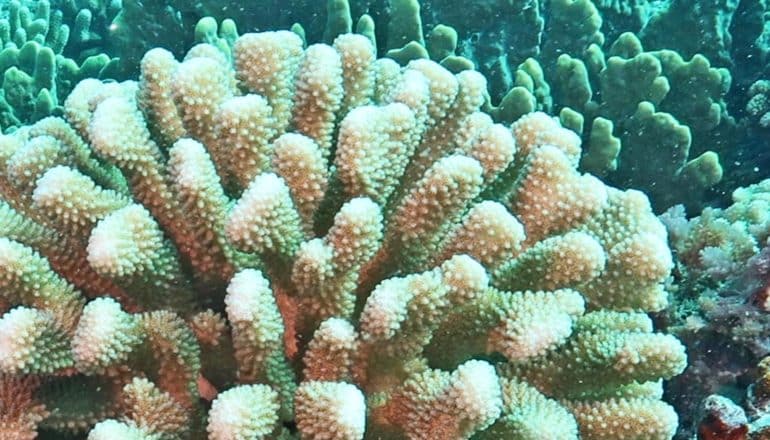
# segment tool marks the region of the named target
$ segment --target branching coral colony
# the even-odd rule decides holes
[[[663,380],[681,372],[687,364],[683,346],[672,336],[653,332],[647,313],[667,305],[662,283],[672,266],[665,233],[642,192],[617,190],[575,170],[580,154],[579,137],[543,113],[530,113],[506,128],[479,111],[486,88],[485,77],[471,70],[454,75],[430,60],[417,60],[402,68],[389,59],[376,59],[371,42],[362,35],[342,34],[332,44],[307,47],[293,32],[246,33],[235,42],[231,57],[204,43],[193,48],[182,63],[160,48],[146,53],[139,82],[109,83],[85,79],[65,101],[65,119],[47,118],[0,139],[0,290],[0,437],[30,440],[40,433],[87,432],[90,439],[513,439],[669,439],[676,428],[677,416],[661,398]]]

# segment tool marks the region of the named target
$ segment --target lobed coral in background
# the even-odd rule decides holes
[[[582,134],[587,155],[580,169],[601,175],[615,186],[645,189],[658,213],[677,203],[685,203],[693,216],[708,203],[729,203],[729,195],[736,187],[761,180],[768,156],[763,134],[749,129],[755,117],[744,110],[753,93],[745,94],[754,81],[767,77],[768,30],[766,25],[767,5],[753,0],[699,2],[696,9],[687,1],[630,1],[474,0],[471,7],[457,8],[454,1],[438,0],[422,3],[421,15],[428,34],[453,32],[452,54],[471,61],[489,78],[494,112],[510,121],[524,113],[537,109],[564,116],[564,124]],[[628,84],[641,84],[640,90],[624,97]]]
[[[663,285],[672,264],[665,231],[642,192],[616,189],[577,171],[581,138],[542,112],[525,115],[508,128],[481,111],[487,80],[470,69],[454,74],[430,60],[414,60],[402,68],[391,59],[377,59],[371,39],[349,33],[306,48],[294,32],[242,34],[225,53],[212,44],[197,44],[180,63],[167,50],[153,49],[142,58],[139,82],[80,81],[64,103],[64,118],[49,117],[0,138],[0,308],[0,408],[0,433],[17,438],[87,432],[90,440],[178,438],[429,439],[500,439],[669,439],[677,427],[677,415],[662,399],[662,381],[680,373],[687,364],[683,345],[673,336],[655,332],[646,312],[663,310],[668,300]]]
[[[34,2],[13,0],[0,5],[0,42],[4,48],[0,52],[0,69],[3,73],[2,90],[0,97],[0,129],[4,132],[12,131],[22,125],[34,122],[51,115],[61,115],[62,103],[77,82],[87,78],[115,78],[118,74],[118,60],[102,52],[104,48],[102,40],[91,33],[92,11],[85,7],[79,7],[75,1],[65,2],[60,9],[53,8],[48,0],[42,0]]]

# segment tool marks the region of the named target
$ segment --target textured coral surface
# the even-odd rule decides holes
[[[245,33],[224,50],[205,43],[192,48],[182,62],[162,48],[145,53],[138,82],[80,81],[64,103],[64,118],[48,117],[0,138],[0,401],[0,434],[5,438],[77,435],[93,439],[259,438],[370,439],[670,439],[678,417],[661,398],[663,381],[681,372],[686,364],[684,348],[673,336],[655,332],[646,312],[663,310],[668,300],[662,285],[673,266],[664,230],[642,192],[615,189],[576,169],[581,153],[580,138],[543,113],[531,113],[505,127],[479,111],[486,91],[486,78],[472,70],[454,74],[431,60],[415,60],[402,68],[390,59],[377,59],[372,41],[362,35],[342,34],[331,43],[305,46],[296,33]]]

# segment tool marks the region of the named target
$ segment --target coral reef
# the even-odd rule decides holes
[[[747,130],[751,117],[745,111],[748,86],[767,75],[768,28],[766,3],[752,0],[698,2],[696,8],[688,1],[655,2],[640,0],[613,1],[597,0],[560,1],[540,0],[475,0],[472,7],[457,8],[453,0],[434,0],[423,4],[422,18],[428,30],[440,24],[451,26],[457,33],[457,54],[473,61],[479,70],[489,78],[493,103],[501,102],[511,89],[517,90],[503,105],[516,116],[536,108],[558,113],[565,107],[578,111],[584,116],[575,122],[573,111],[562,115],[581,133],[591,157],[600,152],[603,161],[587,163],[586,171],[604,173],[614,186],[641,188],[648,192],[659,213],[675,203],[685,203],[693,216],[707,203],[729,203],[729,194],[736,188],[768,177],[759,171],[770,162],[766,136]],[[615,51],[613,42],[627,40],[622,34],[631,33],[640,41],[634,51],[645,54],[633,64],[636,71],[646,72],[641,84],[662,76],[669,82],[663,107],[654,102],[660,136],[635,139],[640,125],[625,123],[643,99],[637,99],[622,119],[574,108],[575,102],[604,102],[603,85],[598,74],[611,57],[632,58],[634,54]],[[614,68],[605,72],[614,76],[616,88],[632,78],[617,59]],[[668,53],[657,67],[650,55]],[[720,166],[728,177],[720,181]],[[670,154],[690,149],[689,155]],[[654,160],[638,162],[638,156]],[[689,161],[689,170],[681,169]]]
[[[676,263],[672,299],[672,303],[660,321],[665,327],[683,340],[688,348],[690,365],[684,374],[669,383],[667,391],[675,403],[686,431],[693,429],[702,400],[712,394],[721,394],[741,403],[757,363],[770,353],[770,343],[766,330],[770,322],[769,284],[770,276],[770,179],[757,184],[736,190],[733,194],[734,204],[724,210],[708,208],[698,217],[686,221],[682,208],[673,208],[660,217],[668,228]]]
[[[751,119],[752,123],[764,129],[770,128],[770,95],[770,81],[764,79],[760,79],[753,83],[747,92],[749,99],[746,104],[745,110]]]
[[[213,44],[196,44],[180,63],[168,50],[154,49],[143,55],[139,82],[81,81],[64,102],[64,118],[48,117],[0,138],[0,390],[0,433],[13,439],[88,433],[88,439],[233,438],[374,439],[542,439],[669,439],[677,427],[677,415],[662,399],[662,381],[680,373],[686,365],[684,346],[673,336],[656,332],[647,313],[668,305],[663,283],[673,267],[665,231],[642,192],[616,189],[577,171],[581,138],[544,113],[525,114],[508,128],[481,111],[487,82],[477,71],[450,72],[432,60],[412,60],[403,69],[390,59],[377,59],[371,39],[349,33],[305,48],[298,34],[282,31],[243,34],[223,51]]]
[[[770,83],[765,79],[759,79],[748,88],[745,99],[743,127],[746,133],[745,137],[751,141],[735,148],[732,156],[736,162],[744,164],[737,172],[732,172],[729,177],[732,182],[737,182],[740,187],[757,180],[757,176],[762,177],[767,177],[766,169],[770,168],[770,156],[766,140],[768,131],[770,127]],[[762,78],[768,78],[764,74]]]
[[[741,87],[746,87],[764,72],[769,44],[766,17],[768,5],[756,0],[705,1],[696,6],[682,0],[659,2],[640,0],[551,1],[547,0],[474,0],[472,8],[458,8],[453,0],[433,0],[423,5],[423,17],[428,28],[442,23],[453,27],[457,30],[463,53],[487,67],[495,65],[512,70],[529,57],[537,57],[545,52],[543,44],[555,30],[574,37],[573,41],[586,47],[585,42],[614,41],[625,32],[635,33],[649,50],[672,49],[688,60],[699,53],[716,65],[732,69]],[[580,56],[582,50],[564,52],[573,56]],[[570,48],[570,44],[561,42],[553,47]]]
[[[744,270],[726,280],[717,288],[703,288],[699,291],[679,289],[672,296],[675,300],[662,325],[682,339],[687,347],[690,363],[685,373],[667,384],[666,395],[674,404],[680,417],[682,432],[694,432],[703,400],[712,394],[720,394],[742,403],[758,362],[770,353],[770,346],[765,329],[770,325],[766,300],[770,275],[770,248],[766,248],[748,261]],[[692,296],[700,291],[700,297]]]
[[[712,67],[708,59],[700,54],[689,54],[689,61],[673,50],[645,51],[639,39],[632,33],[619,33],[615,40],[607,40],[601,30],[603,22],[598,6],[590,1],[512,2],[481,2],[469,12],[442,2],[430,2],[422,15],[430,17],[425,31],[420,16],[420,4],[414,0],[392,2],[388,20],[378,20],[386,37],[380,52],[404,65],[412,60],[430,58],[453,72],[474,68],[474,63],[490,80],[491,97],[485,108],[497,121],[512,122],[525,113],[540,111],[561,115],[564,124],[582,136],[586,147],[580,169],[606,178],[612,184],[624,188],[641,188],[651,197],[655,209],[660,212],[676,203],[686,203],[691,212],[701,208],[706,197],[694,197],[719,183],[724,173],[718,155],[728,153],[736,138],[736,122],[728,113],[725,98],[732,81],[728,69]],[[331,23],[345,23],[342,29],[351,30],[353,22],[347,2],[339,1],[344,7],[327,10]],[[493,16],[506,16],[507,20],[489,20]],[[635,84],[634,92],[629,94],[629,84]],[[365,33],[359,21],[358,32]]]
[[[729,399],[718,395],[711,395],[704,401],[702,411],[703,413],[698,427],[697,438],[708,440],[716,440],[720,439],[733,440],[747,440],[749,435],[749,425],[745,413],[742,409]]]
[[[671,208],[660,217],[668,229],[671,246],[675,250],[678,269],[682,274],[682,278],[695,285],[715,287],[729,278],[740,274],[749,259],[758,253],[770,237],[770,178],[756,184],[735,190],[732,195],[733,204],[724,209],[716,208],[705,208],[699,216],[688,220],[681,206]]]
[[[691,211],[700,210],[706,198],[701,195],[721,181],[723,172],[718,155],[729,151],[735,143],[737,124],[728,113],[725,98],[732,82],[728,69],[712,67],[708,59],[701,54],[688,52],[690,60],[673,50],[644,51],[640,40],[632,32],[620,33],[615,40],[607,40],[601,30],[603,22],[598,6],[590,1],[506,2],[483,2],[471,11],[455,7],[449,2],[431,2],[423,15],[431,17],[427,39],[423,34],[419,3],[415,0],[392,2],[386,29],[386,54],[403,65],[414,59],[431,58],[454,72],[477,67],[490,78],[491,97],[484,108],[498,121],[512,122],[526,113],[541,111],[560,115],[564,124],[581,135],[586,146],[580,169],[603,177],[614,186],[643,189],[652,200],[656,211],[661,212],[676,203],[686,203]],[[350,8],[344,6],[342,15],[346,14],[347,30],[351,28]],[[509,18],[505,20],[489,20],[495,15]],[[472,39],[463,43],[461,35]]]
[[[729,144],[728,137],[735,128],[735,122],[727,113],[724,97],[730,85],[730,73],[725,69],[712,68],[706,58],[698,55],[687,61],[675,52],[668,50],[645,52],[637,36],[624,32],[607,50],[596,42],[572,52],[565,50],[554,51],[551,60],[545,52],[538,59],[530,58],[520,64],[512,74],[515,78],[512,89],[502,98],[499,106],[490,110],[499,120],[513,120],[526,113],[539,110],[560,114],[563,123],[581,135],[587,147],[581,160],[581,169],[604,177],[607,181],[624,188],[633,187],[643,189],[653,200],[656,210],[661,211],[676,203],[687,203],[690,210],[699,209],[703,199],[693,197],[718,183],[722,178],[723,171],[717,153],[708,149],[722,150]]]
[[[587,50],[593,58],[590,65],[568,55],[559,56],[555,70],[556,82],[551,86],[562,106],[561,113],[566,120],[579,119],[574,125],[585,127],[584,137],[589,144],[580,164],[582,169],[605,177],[608,181],[620,186],[642,188],[653,199],[658,211],[676,202],[687,203],[691,209],[700,207],[698,198],[692,199],[692,194],[700,194],[720,181],[723,173],[717,152],[724,149],[735,123],[727,113],[723,99],[729,87],[730,76],[727,70],[712,68],[706,58],[698,55],[686,62],[677,52],[666,50],[646,53],[634,34],[626,33],[620,36],[605,55],[595,46]]]

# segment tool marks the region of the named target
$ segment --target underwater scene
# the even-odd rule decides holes
[[[0,0],[0,440],[770,440],[770,1],[761,0]]]

